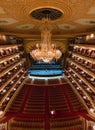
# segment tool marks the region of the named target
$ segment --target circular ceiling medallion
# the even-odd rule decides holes
[[[51,20],[55,20],[61,17],[63,13],[59,10],[51,8],[41,8],[39,9],[33,10],[30,14],[32,17],[38,20],[43,20],[41,19],[47,17],[50,18]]]

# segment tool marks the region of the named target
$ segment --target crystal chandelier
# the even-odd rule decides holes
[[[35,60],[40,61],[47,62],[47,63],[52,61],[53,60],[58,60],[61,56],[62,55],[61,51],[57,48],[55,44],[51,44],[51,32],[49,28],[49,18],[43,18],[42,20],[43,26],[44,24],[41,34],[41,43],[40,44],[36,44],[36,48],[30,52],[30,54],[33,58]]]

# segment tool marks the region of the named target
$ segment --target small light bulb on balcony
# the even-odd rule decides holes
[[[2,82],[2,79],[0,79],[0,82]]]
[[[17,50],[18,50],[18,47],[14,48]]]
[[[93,130],[95,130],[95,124],[93,127]]]
[[[92,50],[89,50],[90,53]]]
[[[84,74],[84,71],[81,71],[82,74]]]
[[[93,108],[92,108],[90,108],[90,112],[92,112],[93,114],[94,110]]]
[[[93,38],[94,38],[94,34],[90,34],[90,37]]]
[[[10,51],[12,51],[12,48],[9,48]]]
[[[5,60],[4,64],[6,65],[7,63]]]
[[[1,111],[0,109],[0,115],[4,114],[3,113],[2,109]]]
[[[89,40],[90,38],[90,36],[88,34],[86,37],[86,40]]]
[[[4,35],[2,35],[2,38],[5,42],[6,40],[6,36]]]
[[[11,84],[15,83],[13,82],[15,81],[11,81]]]
[[[72,82],[73,83],[74,83],[73,79]]]
[[[83,80],[79,80],[80,84],[82,81]]]
[[[80,60],[79,56],[77,59]]]
[[[2,53],[5,51],[1,50],[0,51]]]
[[[8,97],[6,98],[7,102],[10,98]]]
[[[75,49],[78,47],[74,46],[74,50]]]
[[[83,96],[83,99],[86,99],[86,96]]]
[[[3,93],[7,92],[5,91],[7,90],[3,89]]]
[[[92,78],[89,80],[94,81],[95,79],[94,78]]]
[[[88,92],[90,89],[91,88],[87,88]]]
[[[12,73],[8,72],[8,76],[9,75]]]
[[[20,75],[15,76],[18,78],[19,76]]]
[[[22,81],[17,82],[20,84],[21,82]]]
[[[77,91],[78,90],[81,88],[77,87]]]
[[[16,89],[17,88],[12,89],[15,91]]]

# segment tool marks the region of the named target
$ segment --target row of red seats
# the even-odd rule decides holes
[[[0,72],[4,71],[6,69],[11,66],[20,61],[20,58],[16,57],[12,59],[10,59],[7,61],[0,63]]]
[[[2,49],[0,51],[0,58],[2,58],[9,55],[13,54],[18,52],[18,47],[16,47],[14,48]]]
[[[93,58],[95,58],[95,49],[93,48],[94,49],[90,49],[79,47],[74,47],[73,50],[75,52],[83,55],[86,56]]]
[[[91,61],[87,61],[81,57],[82,58],[80,58],[76,56],[72,56],[72,59],[76,62],[80,64],[94,72],[95,72],[95,64],[93,63],[91,62],[93,61],[89,62]]]
[[[84,130],[84,128],[83,124],[84,120],[82,118],[81,120],[79,116],[77,116],[75,117],[61,118],[55,118],[50,120],[50,128],[54,130],[54,128],[57,129],[55,128],[59,129],[62,128],[68,130],[74,129],[75,130],[77,127],[77,130],[80,128],[82,129],[80,130]],[[85,124],[84,123],[84,125],[85,125]]]
[[[30,114],[28,113],[32,114],[30,113],[35,114],[33,113],[37,114],[38,113],[43,114],[45,111],[45,87],[43,86],[32,86],[32,90],[31,90],[27,101],[24,109],[24,113]]]

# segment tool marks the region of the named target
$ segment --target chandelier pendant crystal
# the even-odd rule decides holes
[[[39,61],[47,62],[47,63],[52,61],[53,60],[58,60],[61,56],[62,54],[60,50],[58,49],[57,48],[55,44],[51,44],[51,32],[49,28],[49,18],[43,18],[42,21],[43,25],[44,24],[41,34],[41,43],[40,44],[36,44],[36,48],[30,52],[30,54],[34,60]]]

